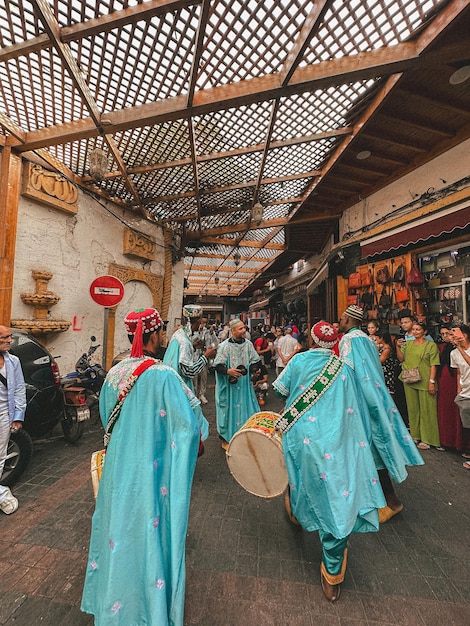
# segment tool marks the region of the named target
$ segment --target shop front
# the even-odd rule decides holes
[[[470,207],[465,207],[432,219],[426,218],[410,227],[404,227],[371,239],[361,242],[361,261],[346,279],[338,279],[338,311],[344,310],[348,304],[357,304],[364,308],[366,320],[377,319],[382,327],[388,326],[391,334],[398,334],[400,318],[409,315],[416,316],[418,320],[427,322],[431,334],[437,337],[439,327],[443,324],[469,323],[470,302]]]

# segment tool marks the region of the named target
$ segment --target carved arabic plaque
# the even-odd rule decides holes
[[[124,237],[123,254],[127,256],[135,257],[148,260],[156,260],[156,242],[149,236],[145,236],[130,229],[124,229]]]
[[[78,207],[78,189],[76,185],[60,174],[45,169],[40,165],[29,162],[25,164],[23,178],[23,195],[38,202],[69,213],[76,214]]]

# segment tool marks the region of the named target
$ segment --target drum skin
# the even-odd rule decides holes
[[[227,462],[233,478],[248,492],[259,497],[268,499],[282,495],[286,489],[288,482],[288,477],[283,454],[281,434],[274,429],[274,421],[281,416],[275,412],[262,411],[251,416],[239,431],[232,438],[226,453]]]

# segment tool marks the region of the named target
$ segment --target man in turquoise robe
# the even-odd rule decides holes
[[[315,347],[292,358],[273,384],[275,391],[286,399],[286,408],[276,425],[282,432],[282,442],[289,481],[290,502],[286,496],[286,507],[291,518],[308,531],[318,530],[322,546],[321,581],[325,596],[332,602],[339,598],[340,584],[344,579],[346,569],[348,537],[353,532],[371,532],[379,530],[378,509],[385,504],[370,445],[371,435],[369,421],[361,409],[353,373],[331,350],[337,341],[337,332],[330,323],[322,321],[314,325],[311,332]]]
[[[230,321],[230,328],[231,336],[220,344],[214,362],[216,381],[216,405],[217,429],[222,442],[222,447],[226,449],[231,438],[252,415],[259,411],[259,405],[251,382],[250,367],[255,363],[260,362],[260,358],[250,341],[245,340],[246,328],[242,320],[235,318]]]
[[[403,482],[408,475],[406,467],[424,463],[387,388],[379,355],[376,345],[359,327],[363,314],[362,308],[351,304],[339,319],[339,331],[344,333],[339,344],[340,357],[353,369],[364,404],[367,408],[371,423],[374,456],[387,504],[379,513],[380,522],[384,523],[403,509],[403,505],[396,494],[390,478],[397,483]]]
[[[209,347],[196,359],[194,346],[192,342],[192,336],[194,332],[199,326],[203,311],[199,305],[186,305],[183,309],[183,316],[186,322],[185,326],[181,327],[175,331],[166,350],[163,362],[173,368],[181,377],[194,394],[194,385],[193,378],[199,374],[202,370],[208,366],[208,360],[215,356],[217,348]],[[203,441],[207,439],[209,432],[209,425],[207,420],[204,416],[199,405],[195,410],[201,429],[201,437]]]
[[[150,358],[150,367],[140,374],[125,398],[108,446],[93,519],[86,576],[81,607],[83,611],[94,615],[96,626],[128,626],[133,625],[182,626],[184,621],[185,579],[185,546],[192,481],[198,453],[199,439],[199,426],[193,409],[200,403],[174,370]],[[100,395],[100,413],[104,428],[120,396],[124,393],[130,376],[145,359],[142,354],[156,354],[160,343],[161,320],[155,308],[130,313],[125,320],[128,332],[134,338],[131,356],[110,369]]]

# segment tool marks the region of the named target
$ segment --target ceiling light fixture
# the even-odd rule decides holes
[[[256,225],[260,224],[263,218],[263,206],[258,202],[252,207],[251,216],[252,216],[252,220]]]
[[[106,154],[103,149],[96,148],[90,152],[88,156],[89,166],[89,170],[90,174],[97,182],[101,181],[108,170],[108,158]]]
[[[233,257],[234,262],[235,266],[239,266],[241,260],[241,256],[238,250],[234,252]]]
[[[364,160],[370,157],[371,155],[371,151],[367,150],[363,150],[358,153],[357,152],[356,159],[360,160]]]
[[[467,80],[470,76],[470,65],[466,65],[453,72],[449,79],[449,83],[452,85],[456,85],[461,84]]]

